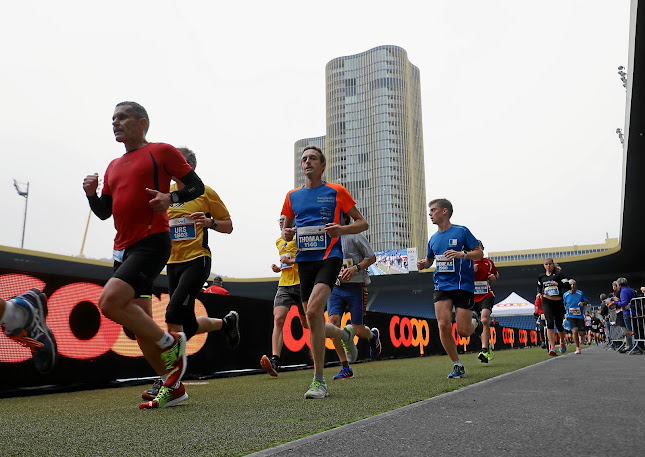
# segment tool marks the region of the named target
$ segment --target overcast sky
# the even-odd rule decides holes
[[[14,1],[0,18],[1,97],[0,132],[3,150],[0,171],[0,193],[5,209],[0,244],[20,248],[25,201],[13,188],[13,179],[31,183],[24,248],[66,255],[79,255],[89,211],[81,183],[87,173],[103,173],[110,160],[124,153],[123,145],[114,141],[110,122],[115,103],[131,99],[147,107],[151,120],[148,140],[193,148],[198,158],[197,174],[219,193],[233,217],[234,233],[212,235],[213,272],[230,277],[274,277],[269,265],[277,260],[278,217],[286,194],[293,186],[293,144],[297,139],[325,135],[325,65],[334,58],[363,52],[379,45],[397,45],[407,50],[410,61],[420,69],[423,117],[427,199],[446,197],[454,203],[453,223],[465,225],[492,251],[597,243],[619,235],[622,151],[615,129],[624,125],[626,95],[616,69],[627,64],[629,0],[457,1],[412,1],[243,2],[117,0],[109,1]],[[114,233],[113,222],[91,217],[84,255],[90,258],[110,258]]]

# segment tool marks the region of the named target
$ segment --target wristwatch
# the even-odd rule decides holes
[[[215,230],[216,226],[218,225],[217,220],[213,219],[212,218],[212,223],[210,227],[211,229]]]
[[[360,264],[356,264],[357,270],[358,273],[361,269],[361,265]]]
[[[468,251],[464,250],[465,251],[462,251],[464,255],[463,259],[464,258],[466,261],[467,257]]]

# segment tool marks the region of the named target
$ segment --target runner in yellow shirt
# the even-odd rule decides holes
[[[295,239],[287,242],[281,236],[275,241],[280,257],[280,265],[272,264],[272,270],[276,273],[281,273],[277,292],[274,299],[274,324],[272,336],[272,356],[263,355],[260,362],[262,367],[272,376],[277,376],[280,356],[283,346],[283,329],[285,320],[291,306],[295,304],[298,308],[300,320],[303,328],[308,328],[300,293],[300,282],[297,263],[295,263],[295,256],[297,252],[297,247]],[[280,230],[282,231],[285,216],[281,215],[279,219]]]
[[[168,210],[169,223],[172,241],[172,251],[167,265],[170,299],[166,312],[166,321],[169,331],[183,331],[186,335],[187,340],[196,334],[222,330],[226,332],[228,344],[233,348],[239,344],[239,317],[236,311],[231,311],[222,319],[195,316],[195,300],[211,272],[211,253],[208,244],[209,229],[228,234],[232,233],[233,227],[229,212],[217,193],[211,187],[205,186],[205,191],[201,196],[189,202],[172,204]],[[142,398],[149,401],[141,404],[143,408],[155,408],[174,405],[188,398],[182,385],[177,392],[171,391],[166,398],[158,398],[159,390],[164,380],[160,378],[154,382],[153,386],[142,393]],[[194,170],[196,166],[196,156],[189,148],[177,148]],[[171,192],[184,186],[177,181],[171,185]]]

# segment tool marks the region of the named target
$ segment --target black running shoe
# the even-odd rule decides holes
[[[142,392],[141,397],[145,400],[150,401],[154,400],[157,396],[161,387],[163,386],[163,382],[161,378],[157,378],[154,382],[152,386],[148,389]]]
[[[235,311],[230,311],[223,319],[223,326],[222,330],[226,333],[226,345],[231,349],[236,349],[240,342],[239,321],[239,314]]]

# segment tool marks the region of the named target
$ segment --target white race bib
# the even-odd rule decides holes
[[[581,309],[578,307],[573,307],[569,309],[569,314],[573,316],[581,316]]]
[[[293,264],[288,264],[280,262],[280,269],[282,270],[289,269],[293,267]],[[283,255],[287,257],[287,258],[291,259],[291,253],[287,253]]]
[[[437,255],[435,258],[436,272],[455,272],[454,260],[449,260],[443,255]]]
[[[173,242],[179,241],[192,240],[196,240],[196,225],[194,220],[190,218],[183,217],[179,218],[170,219],[169,223],[171,238]]]
[[[119,262],[123,262],[124,249],[120,250],[113,250],[113,259]]]
[[[296,238],[298,249],[302,251],[315,250],[325,250],[327,247],[327,238],[324,225],[319,226],[307,227],[297,227]]]
[[[475,281],[474,284],[475,288],[474,293],[477,294],[487,294],[489,290],[488,287],[489,286],[488,281]]]
[[[544,295],[551,296],[555,296],[559,295],[559,290],[557,285],[550,285],[544,287]]]

